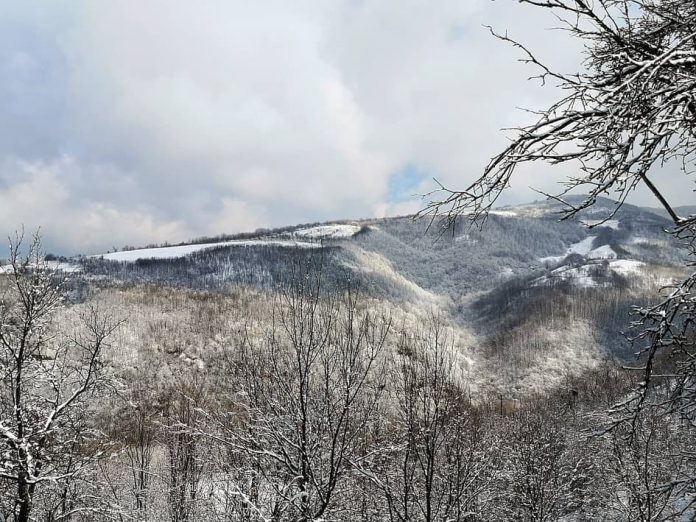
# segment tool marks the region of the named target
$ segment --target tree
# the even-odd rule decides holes
[[[3,291],[0,301],[0,467],[0,479],[14,485],[15,492],[9,500],[15,520],[22,522],[30,520],[37,488],[47,483],[66,484],[100,453],[95,444],[89,444],[100,435],[89,423],[89,402],[101,388],[106,378],[101,356],[107,340],[119,325],[93,308],[81,316],[81,323],[72,335],[60,334],[53,323],[53,318],[64,302],[63,278],[52,269],[41,256],[41,242],[37,233],[24,254],[22,250],[23,237],[18,235],[10,244],[10,264],[2,280]],[[63,487],[63,496],[67,495],[67,489]]]
[[[509,182],[518,165],[530,162],[575,163],[580,174],[565,180],[566,188],[559,194],[548,196],[565,204],[564,218],[569,218],[594,204],[599,196],[613,192],[619,196],[616,209],[604,218],[609,219],[620,207],[632,191],[641,184],[650,190],[675,223],[673,233],[690,244],[691,256],[695,254],[696,216],[680,217],[652,179],[665,164],[678,164],[686,177],[692,172],[696,147],[696,4],[689,0],[522,0],[526,4],[548,10],[558,18],[563,29],[583,43],[586,56],[583,69],[573,74],[557,73],[539,60],[528,48],[505,35],[493,34],[523,50],[524,61],[539,67],[541,80],[553,79],[566,95],[546,109],[536,112],[538,121],[520,128],[509,146],[490,161],[481,176],[463,191],[442,188],[443,198],[428,204],[420,215],[443,215],[448,225],[464,214],[474,220],[483,219]],[[678,371],[682,384],[675,388],[674,405],[693,412],[696,400],[691,383],[696,373],[693,363],[693,327],[696,316],[696,275],[692,274],[657,306],[640,310],[640,325],[645,328],[638,338],[644,340],[647,357],[645,384],[633,401],[627,403],[633,413],[644,404],[655,357],[666,350],[681,356]],[[578,188],[589,190],[579,203],[572,203],[564,196]]]
[[[660,170],[667,164],[678,166],[685,177],[693,173],[696,145],[696,4],[691,0],[519,0],[524,4],[548,11],[558,19],[562,29],[583,44],[585,57],[582,69],[572,74],[559,72],[548,66],[527,47],[504,34],[491,33],[522,51],[522,61],[537,67],[540,81],[554,80],[564,95],[547,109],[533,112],[537,121],[519,128],[508,147],[490,161],[479,178],[463,190],[452,190],[441,187],[440,198],[429,203],[419,215],[442,216],[447,226],[463,215],[481,224],[520,164],[540,161],[556,164],[572,163],[578,167],[578,174],[565,180],[565,187],[560,193],[547,196],[565,204],[563,218],[569,218],[594,204],[599,196],[614,193],[618,201],[615,209],[604,218],[612,218],[633,190],[642,185],[652,193],[674,223],[672,233],[689,244],[691,260],[696,256],[696,215],[681,217],[659,187]],[[639,422],[641,411],[648,407],[657,408],[663,416],[677,414],[692,427],[696,424],[696,346],[696,274],[692,274],[653,307],[636,308],[638,333],[633,338],[643,352],[645,378],[636,393],[614,410],[615,427],[624,422],[630,422],[629,437],[636,437],[643,423]],[[662,355],[672,358],[670,397],[659,400],[649,391]],[[565,197],[577,188],[588,192],[578,202]],[[696,477],[691,473],[677,479],[683,483],[693,483]]]
[[[151,486],[153,479],[153,474],[151,468],[158,440],[159,431],[156,423],[160,412],[161,406],[152,390],[154,379],[140,366],[129,379],[133,384],[124,394],[127,400],[117,411],[119,419],[111,436],[116,440],[122,441],[125,445],[124,451],[131,472],[132,486],[136,511],[140,514],[147,513]]]
[[[355,292],[324,291],[321,267],[309,266],[294,271],[289,283],[280,289],[273,304],[270,332],[259,342],[248,337],[240,357],[241,381],[238,397],[218,423],[221,433],[217,438],[228,445],[245,478],[238,483],[236,495],[243,500],[239,515],[243,519],[292,520],[303,522],[328,518],[341,519],[338,513],[349,508],[353,501],[345,485],[354,463],[364,454],[369,424],[375,412],[385,377],[380,360],[391,326],[391,319],[365,312]]]
[[[163,420],[164,424],[162,437],[163,445],[166,449],[169,474],[168,493],[168,503],[171,522],[185,522],[195,519],[197,503],[205,458],[201,447],[202,440],[194,433],[200,422],[201,410],[205,405],[208,390],[203,379],[195,373],[191,377],[177,376],[169,398],[164,405]]]
[[[521,49],[524,54],[523,61],[538,66],[540,80],[554,79],[566,95],[545,110],[535,112],[538,121],[520,128],[508,147],[490,161],[481,177],[464,190],[456,191],[443,188],[445,199],[431,202],[422,214],[445,213],[452,220],[471,211],[475,218],[484,216],[507,186],[515,170],[521,163],[544,161],[554,164],[573,162],[578,166],[580,174],[566,180],[566,190],[553,197],[566,203],[568,217],[593,204],[598,196],[615,191],[621,204],[640,183],[649,188],[680,229],[696,224],[696,216],[685,218],[679,216],[648,176],[668,162],[681,162],[683,171],[688,175],[696,143],[696,49],[694,45],[694,31],[696,27],[696,5],[690,0],[519,0],[524,4],[534,5],[552,12],[569,34],[583,42],[586,57],[583,70],[570,75],[555,71],[545,65],[526,47],[505,35],[495,35]],[[576,188],[590,189],[580,205],[567,203],[561,197]]]
[[[605,435],[608,448],[604,457],[604,474],[598,497],[602,500],[607,512],[614,512],[618,519],[646,522],[681,520],[693,518],[691,483],[679,479],[689,476],[693,467],[691,433],[676,428],[669,417],[662,415],[653,408],[646,408],[635,417],[635,425],[623,423]]]
[[[452,336],[439,317],[431,317],[427,326],[414,334],[404,331],[399,342],[399,356],[391,373],[395,380],[388,396],[389,404],[385,407],[396,409],[392,415],[384,415],[380,429],[381,446],[364,465],[363,472],[383,495],[390,521],[421,520],[425,521],[446,520],[456,521],[473,520],[482,515],[487,499],[486,490],[490,482],[491,460],[495,452],[484,444],[483,422],[457,381],[457,370],[454,360],[456,352]]]
[[[557,520],[569,515],[584,515],[593,493],[588,490],[595,479],[591,459],[591,452],[587,452],[576,435],[579,430],[568,414],[549,401],[521,411],[513,418],[501,421],[501,472],[497,483],[496,519],[533,521],[538,522]]]

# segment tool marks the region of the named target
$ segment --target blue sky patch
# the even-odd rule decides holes
[[[413,164],[408,164],[390,176],[388,186],[388,193],[387,197],[390,202],[399,202],[411,199],[417,194],[418,188],[425,179],[430,177],[427,171]]]

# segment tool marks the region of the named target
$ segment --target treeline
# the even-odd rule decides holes
[[[330,246],[323,246],[319,248],[300,248],[270,245],[253,246],[222,246],[198,251],[183,257],[164,259],[141,259],[131,262],[112,261],[99,258],[86,258],[81,260],[81,265],[86,275],[95,279],[138,284],[149,283],[200,290],[227,291],[237,288],[248,287],[264,290],[271,290],[278,284],[292,277],[293,266],[303,264],[321,264],[325,273],[326,285],[333,288],[340,287],[343,281],[349,281],[353,284],[358,284],[358,275],[350,272],[348,268],[337,260],[339,248]]]
[[[665,238],[663,231],[666,222],[657,215],[630,208],[619,215],[623,219],[618,230],[607,227],[598,227],[589,232],[584,225],[574,221],[557,222],[554,214],[538,217],[510,217],[491,215],[482,231],[462,221],[446,231],[423,220],[415,221],[410,218],[394,218],[374,220],[349,242],[369,252],[374,252],[389,262],[395,272],[424,289],[457,301],[463,295],[486,290],[510,277],[524,277],[531,274],[544,275],[544,269],[539,258],[563,254],[569,245],[582,240],[590,234],[596,236],[594,247],[608,245],[623,257],[651,263],[666,265],[683,263],[687,252],[674,240]],[[338,242],[325,242],[323,248],[309,249],[275,246],[229,246],[203,250],[182,258],[141,260],[134,262],[119,262],[93,258],[80,258],[79,263],[88,276],[110,280],[140,283],[149,282],[196,289],[219,290],[249,286],[269,290],[285,278],[286,266],[297,258],[317,255],[316,250],[325,252],[326,262],[325,273],[337,281],[349,278],[362,280],[374,295],[400,297],[398,289],[391,288],[389,281],[381,281],[359,257],[355,258],[354,251]],[[271,231],[275,234],[291,233],[297,226]],[[235,235],[234,239],[242,239],[246,235]]]

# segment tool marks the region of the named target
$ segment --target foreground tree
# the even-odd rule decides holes
[[[208,390],[202,378],[195,373],[191,376],[177,376],[169,398],[165,401],[163,415],[162,443],[166,451],[169,475],[168,492],[168,504],[171,522],[187,522],[196,518],[196,511],[205,459],[202,445],[203,439],[195,434],[200,421],[201,411],[205,404]]]
[[[546,403],[534,404],[514,417],[500,421],[501,469],[496,490],[495,519],[507,520],[552,521],[574,516],[589,520],[603,517],[590,511],[596,494],[590,487],[596,480],[596,474],[593,468],[592,454],[582,441],[582,436],[577,435],[581,430],[568,411],[550,401]]]
[[[481,177],[463,190],[441,189],[441,198],[428,204],[420,215],[443,215],[448,226],[462,215],[480,223],[509,183],[517,167],[523,163],[542,161],[553,164],[572,163],[577,166],[578,174],[568,178],[560,194],[546,195],[565,204],[564,218],[568,218],[593,205],[599,196],[608,194],[617,196],[618,204],[607,220],[618,210],[632,191],[641,185],[649,189],[674,223],[673,233],[689,245],[692,261],[696,253],[696,216],[680,216],[659,187],[659,178],[665,164],[681,168],[686,183],[693,171],[696,148],[696,2],[688,0],[519,0],[524,3],[548,11],[558,19],[562,29],[583,44],[585,58],[582,69],[572,74],[559,72],[546,65],[527,47],[505,35],[495,35],[519,48],[524,55],[523,60],[537,67],[541,81],[553,80],[564,94],[555,104],[538,112],[536,121],[519,129],[508,147],[490,161]],[[645,379],[635,394],[613,411],[617,429],[624,422],[630,422],[626,435],[629,444],[640,446],[645,426],[639,418],[643,410],[650,407],[663,416],[678,417],[692,429],[696,422],[696,348],[696,273],[679,284],[654,307],[636,310],[638,333],[635,338],[645,355]],[[669,382],[662,384],[670,393],[666,399],[650,392],[659,362],[664,354],[672,359]],[[664,483],[651,485],[653,489],[675,488],[675,481],[693,488],[696,477],[693,473],[679,473],[679,477],[662,477]],[[576,188],[587,192],[579,203],[572,203],[565,196]]]
[[[426,521],[446,520],[457,521],[474,520],[485,512],[488,499],[486,493],[490,482],[491,462],[496,452],[484,443],[485,434],[482,416],[474,410],[457,379],[457,370],[454,360],[456,353],[453,337],[439,317],[432,317],[427,326],[414,334],[403,331],[399,343],[399,355],[390,374],[395,377],[385,407],[396,410],[381,420],[377,447],[363,465],[362,471],[384,498],[385,509],[391,521],[421,520]]]
[[[14,486],[14,494],[4,499],[15,520],[22,522],[30,520],[37,490],[42,484],[58,485],[63,497],[67,496],[68,490],[64,485],[100,452],[90,442],[99,436],[89,423],[91,399],[105,382],[101,354],[109,335],[117,328],[117,324],[92,309],[80,318],[82,323],[73,335],[59,335],[53,325],[53,319],[64,299],[63,279],[42,257],[40,240],[37,234],[23,254],[22,236],[18,236],[10,245],[10,263],[1,275],[2,295],[0,299],[0,417],[0,479]],[[68,503],[62,502],[58,509],[67,509]]]
[[[690,483],[682,479],[692,473],[693,466],[691,434],[676,427],[668,416],[662,415],[653,408],[644,408],[635,419],[635,425],[624,422],[605,435],[608,448],[604,462],[604,483],[599,496],[608,513],[613,513],[618,519],[647,522],[693,519],[694,514],[690,507]]]
[[[322,519],[352,519],[349,513],[353,502],[347,483],[353,463],[363,455],[369,429],[385,379],[381,366],[382,354],[391,326],[390,319],[364,311],[355,293],[324,289],[324,278],[320,267],[300,267],[287,285],[280,289],[273,306],[270,330],[257,341],[247,336],[239,357],[240,388],[237,396],[218,419],[219,438],[229,449],[229,463],[240,477],[233,493],[241,502],[231,506],[239,520],[291,520],[306,522]]]
[[[430,203],[423,213],[444,213],[452,220],[470,211],[475,219],[484,216],[507,186],[515,170],[521,163],[543,161],[554,164],[574,162],[580,173],[565,181],[566,189],[554,198],[564,201],[563,195],[578,187],[590,191],[580,204],[567,204],[566,217],[592,205],[598,196],[615,192],[621,204],[638,185],[643,184],[650,190],[680,228],[694,226],[696,216],[685,218],[678,216],[671,205],[648,176],[669,162],[680,164],[686,175],[693,164],[696,139],[696,50],[694,42],[696,23],[696,5],[690,0],[519,0],[524,4],[534,5],[552,12],[560,21],[561,27],[584,44],[584,69],[573,74],[557,72],[546,66],[523,44],[501,35],[495,35],[524,51],[524,61],[539,67],[541,81],[552,79],[566,95],[547,109],[540,111],[536,122],[520,128],[509,146],[489,163],[482,176],[464,190],[443,189],[446,198]]]

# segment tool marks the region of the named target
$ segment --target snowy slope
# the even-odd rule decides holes
[[[612,220],[591,220],[586,220],[580,221],[585,225],[589,227],[594,227],[601,226],[610,228],[614,230],[618,230],[620,226],[620,222],[614,219]]]
[[[645,263],[635,260],[623,259],[618,260],[614,260],[609,263],[609,268],[615,272],[621,275],[632,275],[640,273],[641,267],[645,267]]]
[[[552,263],[559,262],[569,255],[576,254],[587,256],[592,250],[592,246],[596,236],[588,236],[588,237],[579,242],[570,245],[564,254],[559,256],[548,256],[539,259],[543,263]]]
[[[564,281],[571,282],[577,286],[586,288],[591,287],[603,286],[609,284],[606,279],[601,277],[609,272],[613,272],[623,276],[633,276],[640,275],[645,265],[643,262],[629,259],[614,259],[603,265],[595,261],[579,266],[562,266],[551,271],[547,274],[533,281],[532,286],[541,286],[551,284],[558,281]]]
[[[590,259],[614,259],[618,257],[615,251],[608,245],[603,245],[593,249],[592,247],[596,236],[588,236],[588,237],[579,242],[571,245],[567,250],[565,254],[558,256],[550,256],[539,258],[540,262],[545,263],[554,263],[559,262],[569,255],[574,254],[578,254]]]
[[[43,268],[50,271],[57,271],[67,273],[76,273],[82,271],[82,267],[76,264],[72,263],[63,262],[55,261],[43,261]],[[2,265],[0,268],[0,274],[7,274],[11,273],[13,269],[11,265]]]
[[[283,234],[275,237],[225,241],[221,242],[137,249],[95,255],[90,257],[97,257],[112,261],[131,262],[146,259],[172,259],[184,257],[199,251],[221,247],[245,247],[268,246],[296,248],[320,248],[319,240],[328,239],[349,239],[359,232],[362,227],[358,225],[348,224],[332,224],[301,228],[289,234]]]
[[[518,213],[514,211],[508,210],[491,210],[488,214],[503,217],[517,217]]]
[[[317,248],[321,246],[316,243],[304,241],[269,239],[253,239],[249,240],[237,240],[214,243],[197,244],[166,247],[149,248],[115,252],[93,256],[113,261],[132,262],[144,259],[170,259],[183,257],[199,251],[220,247],[241,247],[264,246],[297,247],[295,248]]]
[[[603,245],[599,247],[588,252],[587,257],[590,259],[614,259],[618,257],[616,253],[609,245]]]
[[[304,238],[321,239],[344,239],[352,237],[360,231],[362,227],[358,225],[348,224],[335,224],[333,225],[323,225],[299,229],[294,231],[293,235]]]

